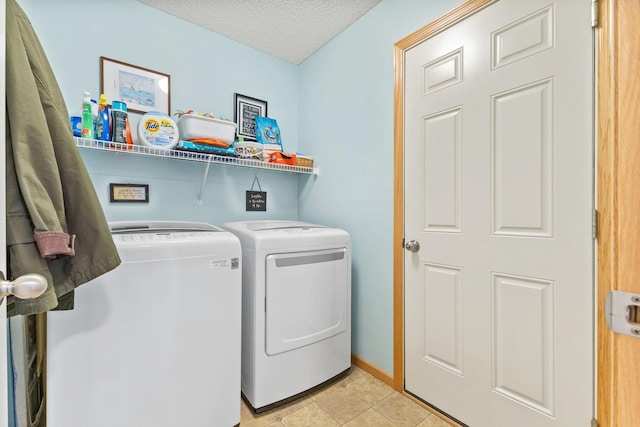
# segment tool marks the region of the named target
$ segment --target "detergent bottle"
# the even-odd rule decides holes
[[[133,145],[126,103],[114,100],[112,104],[112,116],[113,124],[112,141],[118,144],[113,144],[114,148],[125,149],[131,149]]]
[[[119,144],[126,144],[126,123],[127,117],[126,104],[123,102],[114,100],[112,104],[112,114],[113,126],[112,141]]]
[[[94,139],[94,126],[92,110],[90,92],[83,92],[82,113],[82,126],[81,137],[83,138]]]
[[[110,114],[109,109],[107,105],[107,100],[105,95],[101,93],[99,100],[98,112],[96,122],[96,139],[103,141],[111,141],[110,120]]]
[[[93,123],[93,127],[94,139],[96,136],[96,128],[98,112],[98,101],[95,99],[91,98],[91,108]]]

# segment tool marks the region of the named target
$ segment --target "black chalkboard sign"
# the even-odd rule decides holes
[[[246,191],[246,211],[267,211],[267,193],[263,191]]]
[[[261,190],[262,189],[256,173],[250,190],[246,192],[246,211],[266,211],[267,209],[266,202],[267,204],[267,193]],[[260,191],[254,191],[254,186],[257,184]]]

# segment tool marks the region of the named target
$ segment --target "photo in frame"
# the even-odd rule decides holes
[[[267,116],[267,110],[268,102],[237,93],[235,93],[234,96],[235,103],[234,120],[238,126],[238,137],[242,136],[244,140],[252,141],[256,141],[256,137],[255,130],[256,130],[255,117],[260,116]]]
[[[170,115],[170,75],[101,56],[100,60],[101,82],[101,93],[105,94],[108,103],[112,104],[114,100],[126,103],[128,112],[146,113],[152,111],[162,112]]]

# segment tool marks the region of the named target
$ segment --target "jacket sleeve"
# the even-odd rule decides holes
[[[111,270],[120,264],[120,259],[98,198],[86,168],[75,144],[64,99],[49,63],[30,22],[15,0],[6,0],[6,32],[7,208],[7,239],[9,258],[9,276],[13,279],[24,273],[40,273],[48,279],[49,287],[43,295],[33,300],[16,300],[16,314],[33,314],[61,307],[60,300],[65,299],[65,308],[73,307],[66,299],[75,288]]]
[[[35,33],[24,31],[25,22],[16,16],[13,2],[7,1],[7,11],[14,9],[13,20],[7,13],[6,72],[7,117],[10,130],[14,164],[20,190],[34,227],[34,236],[42,256],[46,258],[54,258],[58,255],[71,255],[73,239],[68,235],[64,212],[63,191],[58,170],[52,139],[45,113],[47,109],[57,109],[59,115],[66,114],[66,106],[56,105],[52,95],[51,74],[46,73],[48,64]],[[68,138],[73,138],[69,131]]]

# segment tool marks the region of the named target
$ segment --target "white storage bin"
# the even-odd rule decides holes
[[[178,123],[179,134],[181,140],[187,140],[203,138],[217,139],[226,142],[230,144],[234,142],[235,132],[237,127],[236,123],[224,120],[220,120],[213,118],[191,114],[184,114],[179,118]]]

